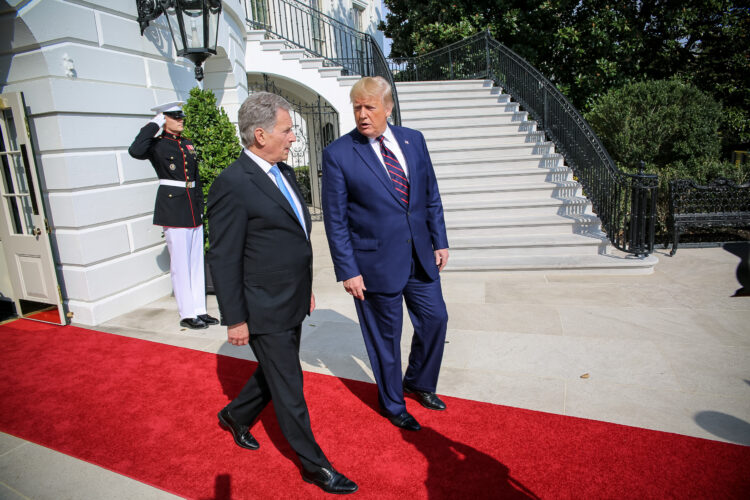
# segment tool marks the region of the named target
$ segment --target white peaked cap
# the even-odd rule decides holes
[[[185,103],[182,101],[173,101],[175,102],[170,102],[158,105],[155,107],[151,108],[151,110],[158,113],[175,112],[182,111],[182,105]]]

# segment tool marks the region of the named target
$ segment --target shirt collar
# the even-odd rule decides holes
[[[261,158],[245,147],[244,151],[267,175],[273,166],[267,161]]]
[[[382,135],[384,136],[386,144],[387,143],[395,143],[396,141],[395,136],[394,136],[392,131],[388,125],[387,125],[385,130]],[[368,142],[371,144],[379,144],[379,143],[376,136],[376,138],[369,138],[368,136]]]
[[[162,134],[162,136],[167,138],[175,140],[179,140],[181,137],[182,136],[178,134],[174,134],[164,131]]]

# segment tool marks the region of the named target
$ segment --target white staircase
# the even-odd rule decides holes
[[[554,146],[510,97],[488,80],[397,83],[397,90],[403,125],[420,130],[426,138],[437,176],[445,213],[451,257],[446,271],[545,271],[649,274],[658,260],[652,256],[639,258],[614,250],[611,246],[571,170],[565,166],[563,157],[555,152]]]
[[[340,120],[340,129],[344,134],[355,126],[349,98],[350,89],[361,77],[342,75],[343,67],[337,66],[326,66],[326,59],[310,57],[309,53],[284,40],[268,38],[269,34],[264,30],[249,30],[246,35],[245,65],[249,73],[266,73],[299,83],[321,96],[338,112]]]

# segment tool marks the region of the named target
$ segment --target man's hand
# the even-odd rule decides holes
[[[435,250],[434,252],[436,265],[438,266],[438,270],[440,271],[444,268],[447,263],[449,256],[449,252],[447,248],[443,249]]]
[[[311,298],[310,309],[309,313],[312,314],[312,313],[315,309],[316,305],[315,298],[314,294],[311,291]]]
[[[358,274],[358,276],[345,280],[343,283],[345,290],[354,297],[360,300],[364,300],[364,292],[366,289],[362,276]]]
[[[248,344],[249,340],[249,331],[248,326],[246,322],[242,322],[234,325],[228,326],[227,331],[228,338],[228,342],[232,344],[237,346],[244,345]]]
[[[166,119],[163,113],[158,113],[151,121],[151,122],[157,124],[160,128],[164,126]]]

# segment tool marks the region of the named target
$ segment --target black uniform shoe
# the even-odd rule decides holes
[[[183,318],[180,322],[180,326],[192,329],[202,329],[209,328],[207,324],[199,318]]]
[[[218,319],[207,314],[201,314],[203,315],[198,315],[198,318],[208,325],[215,325],[219,324],[219,320]]]
[[[416,399],[426,408],[434,410],[445,410],[447,405],[433,392],[425,392],[412,389],[405,385],[404,386],[404,394],[414,394]]]
[[[302,477],[304,481],[311,483],[317,486],[327,493],[340,494],[347,494],[352,493],[358,490],[357,484],[347,478],[342,474],[331,468],[322,467],[313,473],[303,469]]]
[[[222,427],[223,427],[231,432],[237,445],[244,448],[252,450],[256,450],[259,448],[259,444],[249,431],[249,427],[246,425],[240,424],[232,418],[228,410],[225,408],[218,413],[218,418]]]
[[[407,430],[413,431],[417,431],[421,429],[420,425],[412,415],[405,411],[405,412],[395,416],[384,413],[382,414],[394,425],[400,428]]]

